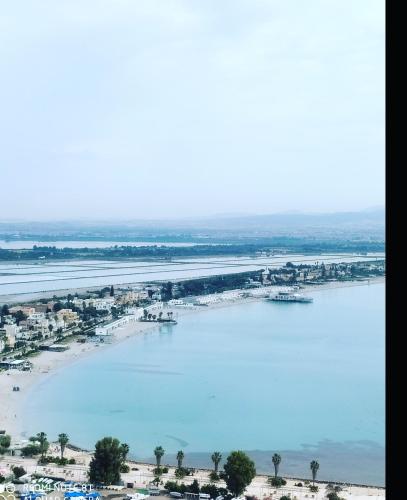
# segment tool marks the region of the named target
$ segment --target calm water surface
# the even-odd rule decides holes
[[[129,443],[135,457],[149,457],[154,447],[160,443],[169,454],[181,449],[198,459],[201,452],[237,449],[268,451],[286,450],[294,472],[302,470],[298,463],[304,451],[314,458],[326,454],[326,469],[338,480],[345,472],[348,480],[381,484],[384,479],[383,453],[384,439],[384,283],[313,292],[314,304],[281,304],[262,301],[192,314],[181,318],[178,325],[141,335],[71,365],[35,388],[27,408],[25,427],[29,434],[45,429],[51,437],[66,431],[76,444],[89,448],[103,435],[113,435]],[[344,463],[331,465],[336,455]]]

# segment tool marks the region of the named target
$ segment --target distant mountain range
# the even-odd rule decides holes
[[[374,207],[360,211],[324,213],[304,213],[290,212],[259,215],[241,215],[228,214],[204,217],[192,217],[176,219],[113,221],[115,220],[97,221],[87,220],[43,221],[24,222],[20,221],[0,222],[0,239],[54,238],[73,239],[161,238],[193,238],[211,237],[215,238],[230,237],[274,237],[279,236],[320,237],[384,238],[385,222],[385,207]]]
[[[196,227],[211,229],[250,229],[259,228],[264,229],[268,228],[295,227],[313,227],[340,226],[347,225],[358,226],[367,224],[384,227],[385,221],[385,212],[384,208],[376,208],[376,209],[353,212],[313,213],[280,213],[260,215],[236,215],[230,214],[213,217],[183,219],[168,221],[135,221],[133,225],[144,225],[148,227],[155,225],[180,228],[187,227]]]

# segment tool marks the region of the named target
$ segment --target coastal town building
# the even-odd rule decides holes
[[[75,306],[83,310],[85,308],[94,308],[98,311],[104,310],[110,312],[115,302],[115,297],[95,298],[91,298],[85,299],[75,298],[72,302]]]
[[[16,370],[24,371],[28,371],[32,369],[33,365],[32,363],[26,360],[22,360],[6,359],[8,360],[4,360],[0,361],[0,368],[3,368],[9,370],[15,369]]]
[[[19,330],[19,327],[15,324],[5,324],[1,330],[0,331],[0,336],[3,340],[2,345],[3,343],[3,349],[7,346],[11,348],[13,348],[15,344],[16,340],[16,337]]]
[[[33,304],[33,306],[35,310],[35,312],[40,313],[46,313],[52,311],[52,306],[54,306],[49,304],[51,303],[44,303],[46,304],[40,303],[36,304]]]
[[[158,301],[144,308],[146,309],[148,313],[155,313],[155,312],[163,309],[164,305],[164,303]]]
[[[39,324],[43,324],[44,321],[48,324],[45,314],[46,313],[40,312],[35,312],[28,316],[26,320],[28,326],[33,326]]]
[[[11,315],[6,315],[2,316],[2,322],[5,324],[14,324],[16,323],[16,319]]]
[[[118,319],[104,325],[96,327],[95,332],[95,336],[105,336],[112,335],[116,329],[121,328],[127,325],[127,324],[135,322],[136,318],[134,314],[130,314],[122,317]]]
[[[167,302],[168,306],[182,306],[186,305],[186,302],[182,299],[172,299]]]
[[[150,298],[149,297],[148,291],[144,290],[124,290],[123,293],[116,298],[116,303],[119,304],[133,304],[142,300],[146,300]]]
[[[171,299],[166,303],[167,307],[189,308],[194,308],[195,306],[195,300],[177,299]]]
[[[60,309],[56,314],[57,318],[67,324],[74,323],[79,321],[79,314],[76,312],[72,311],[72,309]]]
[[[35,313],[36,312],[34,307],[28,306],[15,306],[8,309],[11,314],[14,314],[20,311],[26,316],[28,316]]]
[[[135,318],[137,320],[143,316],[144,314],[144,309],[139,307],[131,307],[131,306],[126,308],[126,314],[133,315]]]

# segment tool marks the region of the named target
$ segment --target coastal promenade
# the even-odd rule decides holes
[[[9,469],[16,465],[24,467],[28,474],[36,474],[44,476],[59,477],[79,483],[88,483],[87,473],[92,454],[89,452],[67,448],[65,454],[67,458],[75,458],[77,465],[58,466],[51,464],[44,466],[38,465],[36,459],[17,457],[1,457],[0,462],[0,469]],[[308,487],[304,483],[307,479],[293,478],[286,478],[287,485],[277,489],[267,483],[268,475],[257,475],[244,494],[256,497],[260,500],[279,500],[284,494],[294,499],[301,500],[310,499],[319,500],[326,499],[326,495],[329,491],[327,487],[328,483],[321,481],[316,482],[319,489],[317,493],[311,493]],[[124,486],[119,492],[115,492],[116,496],[120,492],[120,498],[124,498],[127,493],[134,493],[135,489],[148,487],[154,478],[154,465],[150,464],[128,461],[130,472],[121,474]],[[384,488],[370,486],[342,485],[340,497],[346,500],[384,500],[386,496]],[[193,475],[187,476],[178,482],[189,484],[196,479],[201,486],[210,483],[209,476],[211,471],[206,469],[196,469]],[[168,481],[177,481],[175,474],[175,467],[168,466],[168,473],[164,474],[161,479],[163,484]],[[60,449],[57,444],[51,444],[51,451],[57,455]],[[108,489],[100,491],[104,497],[114,492]],[[216,483],[218,487],[226,487],[222,480]],[[303,482],[302,488],[294,485],[299,482]],[[134,486],[131,488],[125,487],[130,483]]]

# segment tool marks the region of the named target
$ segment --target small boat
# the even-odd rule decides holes
[[[267,300],[279,302],[292,302],[309,303],[313,302],[313,298],[302,295],[302,294],[284,291],[281,291],[276,294],[272,295],[269,295],[268,299]]]

